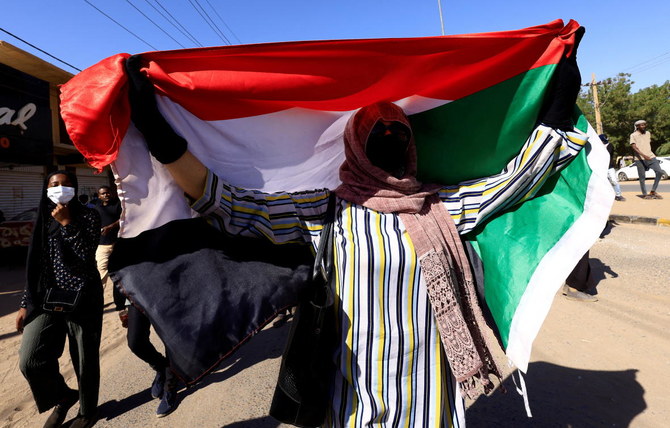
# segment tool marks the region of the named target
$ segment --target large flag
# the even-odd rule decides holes
[[[338,169],[343,160],[343,129],[349,117],[360,107],[384,100],[397,103],[409,116],[417,144],[419,172],[422,181],[449,184],[499,173],[518,152],[535,125],[558,61],[572,53],[578,23],[557,21],[517,31],[422,38],[294,42],[143,53],[143,69],[155,86],[159,108],[173,128],[188,141],[189,150],[214,172],[235,186],[266,191],[297,191],[338,186]],[[486,300],[506,351],[513,363],[525,372],[529,359],[531,345],[549,309],[554,295],[579,258],[590,248],[603,228],[614,196],[606,178],[607,152],[582,117],[577,125],[590,134],[590,144],[571,164],[549,180],[535,198],[498,215],[468,235],[484,264]],[[122,202],[121,237],[131,238],[175,220],[188,218],[194,215],[166,169],[150,156],[140,134],[130,123],[126,76],[122,66],[128,54],[118,54],[83,71],[62,87],[62,116],[74,143],[96,169],[112,164]]]

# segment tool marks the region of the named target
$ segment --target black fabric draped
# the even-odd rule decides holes
[[[161,227],[144,232],[136,237],[118,240],[109,261],[109,273],[114,282],[136,307],[145,313],[165,345],[172,368],[187,384],[195,383],[266,325],[281,311],[298,303],[300,293],[306,289],[310,281],[314,259],[311,246],[294,244],[276,245],[261,239],[232,237],[214,228],[203,218],[173,221]]]

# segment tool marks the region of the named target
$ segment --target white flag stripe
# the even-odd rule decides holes
[[[534,272],[518,305],[511,323],[506,353],[511,362],[523,372],[527,371],[532,344],[551,307],[555,295],[572,269],[583,255],[596,241],[600,235],[608,218],[614,199],[614,192],[607,178],[607,168],[609,161],[609,155],[594,129],[590,125],[587,133],[591,147],[587,157],[588,164],[592,172],[589,180],[582,214],[548,253],[544,256]]]
[[[290,192],[323,188],[336,188],[339,184],[339,168],[344,159],[342,138],[345,125],[353,111],[341,112],[320,111],[297,108],[264,115],[223,121],[202,121],[167,97],[157,96],[159,109],[177,133],[188,141],[189,150],[216,174],[235,186],[269,192],[285,191]],[[117,159],[112,165],[123,208],[120,236],[124,238],[133,237],[146,230],[158,227],[172,220],[188,218],[194,215],[182,194],[163,165],[151,157],[141,136],[131,124],[122,144]],[[410,115],[443,105],[450,102],[414,96],[396,102]]]

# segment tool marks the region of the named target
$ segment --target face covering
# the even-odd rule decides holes
[[[407,150],[411,133],[407,127],[400,123],[394,122],[388,127],[378,121],[371,132],[366,145],[366,153],[370,162],[374,165],[399,178],[402,176],[405,167]]]
[[[61,186],[54,187],[47,188],[47,195],[50,200],[56,204],[65,204],[72,200],[75,194],[75,190],[73,187]]]

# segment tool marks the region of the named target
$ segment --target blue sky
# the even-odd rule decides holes
[[[0,7],[0,27],[18,36],[57,57],[81,69],[119,52],[138,53],[153,50],[170,50],[182,47],[140,14],[132,5],[136,6],[185,47],[197,47],[195,43],[171,25],[150,6],[165,7],[201,45],[208,46],[238,44],[299,40],[434,36],[442,34],[437,0],[344,0],[334,1],[312,0],[251,0],[237,1],[225,0],[154,0],[87,0],[148,43],[139,40],[88,4],[86,0],[5,0]],[[578,56],[584,82],[589,81],[593,72],[598,79],[615,76],[618,72],[631,72],[635,90],[670,80],[670,0],[641,1],[593,0],[550,2],[523,0],[442,0],[445,34],[456,34],[512,30],[546,23],[555,19],[575,19],[588,29]],[[70,72],[75,71],[0,31],[0,39],[45,59]],[[201,4],[226,38],[219,36],[196,11],[194,5]]]

